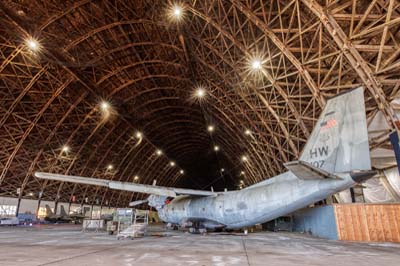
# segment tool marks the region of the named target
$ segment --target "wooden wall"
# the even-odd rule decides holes
[[[334,209],[338,235],[338,240],[359,241],[382,242],[400,242],[400,204],[356,204],[335,204]]]

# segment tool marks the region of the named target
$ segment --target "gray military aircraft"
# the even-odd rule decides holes
[[[371,177],[376,173],[371,168],[363,90],[359,88],[328,100],[298,161],[291,162],[284,164],[288,171],[277,176],[237,191],[219,192],[157,186],[90,178],[49,173],[36,172],[35,176],[39,178],[107,187],[113,189],[151,194],[146,200],[131,202],[131,206],[147,202],[151,206],[157,209],[160,218],[164,221],[171,224],[190,228],[190,232],[197,231],[203,232],[207,229],[237,229],[244,228],[269,221],[297,210],[324,199],[331,195],[349,188]]]
[[[44,219],[45,221],[53,223],[81,223],[82,221],[85,217],[85,215],[79,213],[75,213],[67,214],[65,210],[63,205],[60,206],[60,213],[59,215],[54,213],[53,212],[50,207],[50,206],[46,204],[45,206],[46,210],[46,215]]]

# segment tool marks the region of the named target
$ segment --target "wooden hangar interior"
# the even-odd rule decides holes
[[[99,251],[98,258],[107,258],[92,263],[98,265],[129,262],[101,253],[102,244],[115,248],[125,244],[104,233],[118,218],[119,210],[130,216],[131,225],[145,213],[146,237],[152,241],[151,228],[163,236],[161,243],[172,247],[170,252],[153,249],[149,243],[133,242],[125,249],[139,264],[162,263],[151,257],[140,258],[140,253],[150,250],[172,264],[188,263],[189,257],[179,257],[179,249],[190,241],[198,241],[202,248],[192,250],[191,256],[204,265],[215,265],[215,257],[227,265],[234,264],[232,255],[240,265],[259,265],[281,259],[285,265],[292,265],[290,258],[303,251],[298,262],[306,263],[306,245],[326,245],[327,249],[346,249],[347,241],[355,242],[348,252],[354,255],[345,258],[331,250],[345,266],[363,261],[373,264],[384,262],[388,265],[399,261],[400,235],[400,179],[395,150],[400,157],[399,140],[394,140],[400,127],[400,2],[396,0],[245,0],[183,0],[179,1],[121,0],[38,1],[28,0],[3,0],[0,5],[0,220],[5,225],[15,223],[16,227],[1,227],[0,249],[9,265],[38,265],[45,263],[64,265],[88,263],[94,257],[90,255],[75,258],[75,252],[88,249],[77,240],[76,249],[68,258],[66,248],[69,231],[76,233],[96,221],[102,221],[96,231],[108,237],[98,241],[93,234],[82,233]],[[188,237],[182,224],[173,224],[157,216],[157,209],[147,204],[149,194],[97,185],[37,178],[35,172],[94,178],[143,185],[206,191],[220,195],[227,191],[240,191],[288,171],[284,163],[298,161],[329,100],[357,89],[363,90],[371,167],[376,174],[371,178],[279,218],[224,234],[221,240],[212,230]],[[54,237],[43,234],[45,227],[61,233],[58,249],[51,254],[30,255],[24,260],[15,260],[26,235],[33,234],[27,243],[40,248]],[[216,249],[214,241],[247,241],[248,248]],[[318,250],[311,265],[329,261],[326,254]],[[197,197],[184,189],[162,204],[174,203],[174,197]],[[367,250],[388,256],[371,256],[364,261],[358,251]],[[286,249],[273,258],[268,257],[283,241]],[[272,231],[284,230],[289,222],[291,232],[266,232],[272,225]],[[264,240],[265,250],[256,245],[258,237]],[[319,243],[315,236],[336,241]],[[8,239],[13,239],[14,247],[7,247]],[[230,228],[221,222],[221,230]],[[129,202],[136,202],[137,206],[129,207]],[[302,247],[299,252],[291,243]]]

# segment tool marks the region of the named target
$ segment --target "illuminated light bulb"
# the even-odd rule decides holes
[[[182,8],[178,6],[174,6],[173,11],[173,15],[178,18],[180,18],[182,14]]]
[[[27,45],[29,49],[33,51],[37,51],[39,48],[39,44],[36,39],[30,38],[32,39],[28,39],[26,42]]]
[[[209,132],[213,132],[215,129],[213,125],[209,125],[207,128],[208,133]]]
[[[69,152],[70,148],[68,146],[64,145],[62,148],[62,152],[66,152],[65,153]]]
[[[135,137],[139,139],[142,138],[143,134],[142,133],[138,131],[139,132],[136,132],[135,136],[137,136]]]
[[[111,164],[107,166],[108,171],[109,170],[112,170],[113,168],[113,164],[112,166]]]
[[[244,133],[246,134],[244,135],[251,135],[251,131],[248,129],[246,129]]]
[[[260,70],[262,67],[262,63],[260,59],[253,59],[251,63],[251,66],[253,70]]]
[[[214,145],[214,151],[219,151],[220,149],[220,147],[216,145],[215,147]]]
[[[171,161],[170,164],[171,167],[174,167],[175,166],[175,162],[173,161]]]
[[[134,176],[134,180],[136,181],[139,180],[139,176],[135,175],[137,176]]]
[[[222,167],[220,171],[223,172],[226,170],[223,168]]]
[[[110,104],[108,102],[104,101],[103,101],[100,106],[102,107],[100,108],[104,111],[106,111],[110,108]]]
[[[243,162],[247,162],[248,160],[249,159],[245,156],[242,156],[241,159]]]
[[[159,156],[163,154],[163,153],[159,148],[157,151],[156,149],[156,154]]]
[[[184,174],[184,170],[180,170],[180,174]]]
[[[184,15],[184,8],[182,5],[178,4],[173,4],[175,5],[170,6],[168,10],[168,16],[171,21],[179,22],[183,19]]]
[[[196,91],[195,96],[199,98],[203,98],[206,94],[205,90],[202,88],[198,88]]]
[[[31,192],[27,195],[32,196],[35,194],[32,192]]]
[[[240,175],[244,175],[245,173],[246,172],[242,171],[241,170]]]

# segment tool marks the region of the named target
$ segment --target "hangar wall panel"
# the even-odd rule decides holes
[[[17,205],[18,201],[18,199],[17,198],[5,197],[0,197],[0,204],[3,205]]]
[[[21,199],[20,207],[19,212],[20,213],[27,213],[36,214],[36,211],[38,206],[38,202],[37,200],[25,199]]]
[[[305,232],[319,237],[337,240],[338,238],[337,230],[333,206],[329,205],[325,206],[311,208],[307,208],[296,211],[293,215],[293,220],[294,222],[293,227],[294,231],[299,232]]]
[[[334,204],[334,210],[339,240],[376,242],[400,242],[400,204]]]
[[[0,197],[0,217],[3,209],[3,211],[11,214],[2,216],[14,216],[18,202],[18,198],[6,197]],[[93,213],[92,210],[92,206],[87,204],[82,205],[86,210],[86,217],[91,217],[92,214],[94,218],[100,218],[102,214],[112,214],[115,210],[115,208],[103,207],[102,209],[100,206],[96,205],[93,206]],[[19,214],[32,214],[36,215],[38,204],[38,200],[28,199],[21,199]],[[46,215],[45,204],[49,205],[52,210],[54,211],[55,203],[51,201],[41,201],[39,212],[39,216],[42,218]],[[57,214],[61,214],[61,207],[62,205],[67,213],[69,208],[69,203],[65,202],[58,202]],[[70,211],[79,210],[82,206],[78,204],[72,204]]]

